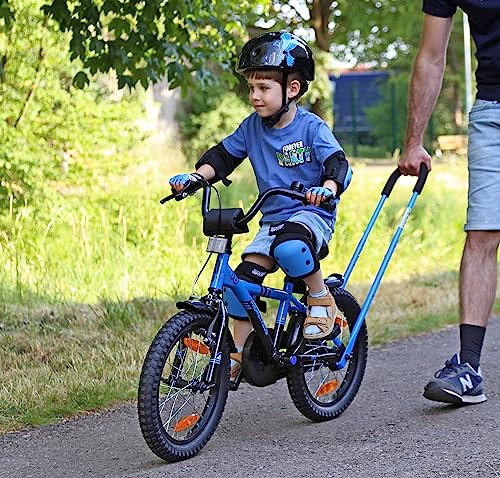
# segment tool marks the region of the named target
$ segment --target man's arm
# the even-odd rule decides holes
[[[437,17],[425,14],[423,30],[420,46],[414,65],[410,87],[408,121],[404,151],[398,163],[399,170],[406,175],[418,175],[420,164],[424,163],[431,169],[431,157],[423,147],[423,139],[424,133],[440,92],[446,63],[446,52],[452,25],[452,17],[448,18]]]

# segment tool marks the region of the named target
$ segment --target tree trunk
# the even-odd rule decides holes
[[[331,35],[329,32],[329,27],[330,7],[333,2],[329,0],[313,0],[310,4],[310,15],[311,19],[310,23],[315,32],[316,40],[316,44],[322,51],[328,52],[331,44]]]

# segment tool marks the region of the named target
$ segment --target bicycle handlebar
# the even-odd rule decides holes
[[[249,209],[247,213],[237,221],[237,226],[242,226],[248,224],[260,210],[265,201],[271,196],[280,195],[301,201],[305,204],[309,204],[306,199],[306,192],[303,185],[298,182],[293,182],[289,188],[272,188],[260,194],[254,203]],[[206,180],[198,180],[192,182],[181,191],[177,193],[175,192],[161,199],[159,203],[163,204],[173,199],[179,201],[194,193],[203,187],[202,212],[204,218],[209,210],[211,185]],[[335,198],[329,198],[318,206],[330,212],[335,209]]]

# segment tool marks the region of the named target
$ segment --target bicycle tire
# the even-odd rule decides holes
[[[152,343],[144,360],[138,388],[138,413],[141,432],[149,448],[159,457],[166,461],[173,462],[190,458],[197,454],[207,443],[217,428],[223,413],[227,399],[229,387],[229,343],[225,339],[221,344],[220,364],[215,369],[213,384],[209,389],[202,392],[196,389],[211,361],[218,359],[213,356],[213,351],[201,342],[213,317],[205,312],[184,310],[176,314],[162,326]],[[198,411],[195,407],[199,396],[205,396],[206,402]],[[169,418],[164,423],[165,411],[170,406]],[[180,396],[180,411],[173,411]],[[188,360],[192,355],[195,365],[188,364]],[[191,398],[193,403],[187,406]]]
[[[327,366],[320,364],[309,367],[305,366],[301,363],[287,369],[287,382],[289,393],[296,408],[306,417],[313,421],[319,422],[334,419],[346,410],[359,390],[366,368],[368,348],[368,336],[365,321],[359,332],[351,357],[342,371],[333,371]],[[350,331],[361,309],[354,297],[346,290],[339,288],[329,288],[334,297],[338,307],[344,314]],[[324,369],[334,377],[338,377],[342,379],[340,383],[336,378],[323,383],[314,394],[309,384],[313,381],[306,375],[320,372]],[[328,384],[333,384],[329,393],[330,398],[326,397],[323,401],[318,399],[318,392]],[[308,341],[312,343],[321,341]]]

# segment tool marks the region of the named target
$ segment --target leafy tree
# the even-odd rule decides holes
[[[234,131],[243,118],[247,116],[251,113],[251,109],[247,102],[243,101],[239,96],[232,92],[228,93],[218,97],[214,97],[209,100],[210,108],[206,111],[197,114],[193,114],[189,116],[190,123],[196,134],[192,135],[185,143],[183,148],[190,163],[193,164],[200,158],[203,153]]]
[[[68,59],[68,36],[58,31],[54,22],[41,14],[39,0],[18,0],[10,5],[12,20],[6,29],[0,32],[0,41],[2,64],[2,78],[0,82],[0,204],[2,208],[11,200],[14,207],[20,202],[28,200],[35,205],[41,205],[46,196],[54,193],[53,183],[64,179],[66,185],[84,181],[95,183],[112,171],[118,171],[132,161],[128,152],[140,138],[136,122],[143,116],[143,108],[135,96],[117,92],[113,81],[103,75],[84,90],[75,89],[70,82],[78,67]]]
[[[264,1],[208,0],[150,0],[138,2],[131,0],[51,0],[41,8],[45,14],[57,22],[61,30],[70,35],[71,60],[79,59],[83,68],[74,78],[75,85],[81,87],[89,83],[88,75],[112,70],[116,72],[119,88],[136,85],[139,81],[146,88],[150,82],[156,82],[166,76],[172,88],[180,86],[186,89],[197,81],[206,84],[214,80],[213,64],[223,75],[232,69],[232,60],[244,31],[240,19]],[[8,25],[15,16],[7,0],[0,0],[0,16]]]
[[[274,23],[268,23],[267,27],[285,26],[300,30],[314,30],[315,42],[318,48],[324,51],[333,53],[337,60],[349,62],[353,65],[368,64],[375,68],[389,68],[398,72],[410,72],[416,50],[419,44],[423,17],[421,10],[421,2],[401,0],[315,0],[305,1],[289,0],[285,1],[273,0],[273,9],[276,13]],[[457,131],[463,127],[463,94],[464,88],[462,15],[457,13],[448,50],[448,61],[440,103],[449,105],[438,115],[442,118],[447,113],[446,124],[452,123]]]

